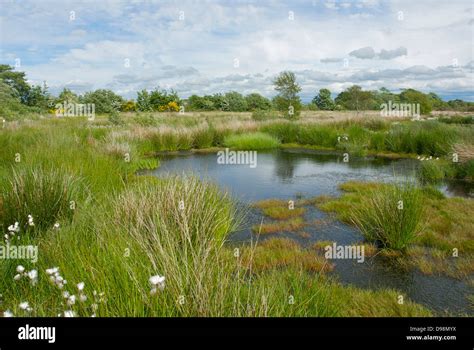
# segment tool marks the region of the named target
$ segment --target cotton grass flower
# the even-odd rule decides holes
[[[54,284],[60,289],[63,289],[64,285],[68,284],[67,283],[67,281],[60,275],[58,267],[54,267],[52,268],[46,269],[46,272],[49,276],[50,281]]]
[[[13,313],[9,310],[6,310],[5,312],[4,310],[3,317],[7,318],[14,317]]]
[[[25,311],[30,312],[32,311],[32,309],[29,304],[28,302],[23,302],[19,304],[19,308]]]
[[[57,222],[56,222],[53,227],[54,229],[59,230],[60,226],[61,225]]]
[[[20,229],[19,227],[19,223],[17,222],[14,223],[16,224],[8,226],[8,231],[11,232],[18,233]]]
[[[156,294],[158,289],[161,291],[163,291],[165,287],[165,276],[155,275],[156,276],[152,276],[149,278],[149,282],[151,286],[151,289],[150,294],[152,295]]]
[[[33,285],[37,283],[38,275],[38,274],[37,270],[34,269],[30,271],[29,270],[28,274],[27,274],[30,279],[30,280]]]
[[[29,214],[28,217],[28,224],[29,226],[33,226],[35,225],[34,222],[33,218],[31,214]]]
[[[26,270],[22,265],[18,265],[15,271],[19,273],[15,275],[13,279],[16,281],[22,280],[20,279],[24,278],[22,277],[29,278],[31,284],[34,285],[37,283],[38,276],[38,272],[34,269],[30,271],[26,271]]]
[[[75,304],[76,300],[76,296],[74,295],[70,295],[67,299],[67,305],[71,306]]]

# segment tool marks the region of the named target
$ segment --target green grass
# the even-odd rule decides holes
[[[277,148],[280,144],[279,140],[272,136],[261,132],[256,132],[254,133],[250,133],[235,135],[230,135],[224,139],[224,145],[227,147],[240,150],[253,150],[270,149]]]
[[[258,316],[415,316],[432,315],[426,308],[408,301],[403,305],[397,303],[398,292],[393,290],[366,291],[341,285],[320,271],[323,261],[311,252],[295,245],[272,243],[240,247],[242,254],[235,256],[235,248],[226,244],[227,236],[241,220],[232,198],[214,186],[191,177],[173,177],[162,179],[134,174],[139,169],[159,166],[157,159],[146,157],[157,151],[223,146],[231,134],[238,134],[239,145],[244,144],[254,149],[263,143],[254,131],[266,129],[272,137],[262,144],[278,146],[278,140],[297,140],[303,125],[295,123],[272,121],[256,124],[249,116],[237,117],[216,114],[199,116],[150,116],[152,120],[136,122],[133,116],[122,115],[124,125],[114,126],[103,117],[89,123],[85,118],[27,120],[9,123],[0,132],[0,167],[2,232],[18,218],[25,224],[25,215],[33,214],[36,234],[21,235],[19,243],[38,245],[39,259],[35,265],[26,260],[0,260],[0,313],[9,309],[17,316],[26,315],[17,305],[27,300],[33,308],[32,316],[55,316],[70,308],[79,316]],[[443,208],[433,196],[428,210],[433,216],[430,236],[419,237],[434,246],[443,232],[449,232],[443,244],[463,246],[462,254],[469,253],[472,225],[466,218],[472,207],[470,202],[447,200],[448,218],[442,214]],[[385,124],[361,125],[361,129],[347,125],[311,127],[304,137],[311,142],[333,144],[333,136],[350,129],[355,140],[364,140],[374,132],[384,132]],[[85,282],[86,302],[67,307],[61,294],[65,290],[78,295],[76,285]],[[32,287],[27,280],[14,281],[15,269],[19,264],[39,272],[38,284]],[[51,284],[44,270],[56,266],[68,283],[63,291]],[[166,277],[165,289],[151,296],[148,279],[157,273]],[[306,224],[299,217],[271,224],[273,230],[301,228]],[[105,292],[104,300],[94,309],[94,292]],[[72,216],[65,204],[75,199],[76,207]],[[287,212],[277,209],[269,214],[279,217]],[[51,226],[56,220],[60,223],[59,231]],[[130,161],[125,160],[123,152],[130,152]],[[21,162],[15,162],[16,153],[21,155]],[[462,269],[469,271],[464,261]],[[291,295],[295,303],[287,302]]]
[[[449,164],[441,160],[426,160],[421,162],[420,167],[417,173],[417,175],[423,183],[431,184],[435,184],[445,179],[450,171]]]

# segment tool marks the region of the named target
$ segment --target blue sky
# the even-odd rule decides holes
[[[347,0],[269,1],[126,1],[119,0],[99,1],[16,1],[0,0],[0,63],[21,64],[17,69],[25,72],[32,83],[46,82],[54,94],[66,86],[79,93],[96,88],[108,88],[132,99],[141,88],[175,88],[183,98],[195,93],[204,94],[234,90],[244,93],[259,92],[267,96],[274,95],[272,79],[281,70],[294,70],[303,89],[301,94],[305,100],[312,98],[320,88],[328,88],[335,94],[355,83],[369,89],[376,89],[383,86],[395,91],[409,87],[436,92],[446,98],[461,98],[474,101],[473,50],[473,4],[470,0],[351,1]]]

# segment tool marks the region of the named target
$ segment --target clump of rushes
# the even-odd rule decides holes
[[[423,212],[422,192],[411,183],[399,184],[382,186],[377,190],[368,191],[365,199],[351,209],[350,217],[352,221],[361,231],[368,241],[377,243],[383,247],[395,250],[404,251],[415,239],[421,231],[421,219]]]
[[[41,167],[24,167],[13,171],[10,178],[0,192],[2,200],[2,210],[0,214],[1,221],[5,230],[10,223],[19,222],[20,226],[33,228],[41,230],[53,227],[59,218],[71,220],[74,212],[70,207],[72,201],[78,201],[80,195],[81,195],[82,183],[79,179],[70,175],[59,169],[48,169]],[[32,219],[34,217],[34,225],[31,225]]]
[[[279,232],[293,232],[297,231],[301,229],[306,225],[303,219],[299,217],[293,218],[288,220],[265,224],[255,225],[252,229],[254,233],[263,234],[269,234]]]
[[[422,183],[430,184],[434,184],[438,183],[444,179],[445,177],[449,176],[451,172],[449,166],[445,161],[437,159],[430,159],[421,161],[421,164],[418,173],[417,172],[418,177]]]
[[[290,209],[289,203],[283,200],[271,199],[257,202],[252,205],[255,207],[261,209],[264,215],[273,219],[282,220],[286,220],[297,217],[301,216],[305,213],[306,209],[299,207],[295,207]]]
[[[279,147],[280,141],[276,138],[268,134],[260,132],[253,133],[248,133],[236,135],[230,135],[224,138],[224,146],[235,149],[244,150],[250,150],[271,149]]]

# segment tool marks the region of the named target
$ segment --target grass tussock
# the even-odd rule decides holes
[[[6,230],[8,226],[18,222],[20,226],[28,229],[31,231],[52,228],[55,223],[59,220],[63,220],[70,221],[74,215],[75,205],[82,197],[81,191],[83,187],[79,178],[70,175],[60,169],[22,167],[18,169],[14,169],[11,175],[6,181],[6,185],[2,187],[0,194],[2,203],[1,207],[0,216],[3,228]],[[27,221],[30,214],[33,219],[33,225]]]
[[[417,188],[412,184],[403,184],[399,185],[394,185],[384,186],[379,190],[367,193],[367,198],[351,211],[351,218],[353,222],[361,231],[368,241],[377,243],[386,248],[403,251],[414,241],[421,231],[421,220],[423,212],[423,207],[422,196]]]

